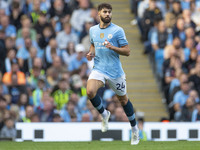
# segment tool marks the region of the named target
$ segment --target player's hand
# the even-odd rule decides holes
[[[113,49],[113,45],[108,41],[107,40],[106,38],[104,44],[104,45],[106,48]]]
[[[94,53],[90,52],[86,55],[86,59],[87,57],[88,61],[91,61],[93,57],[94,58],[95,57]]]

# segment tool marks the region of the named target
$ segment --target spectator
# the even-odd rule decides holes
[[[146,9],[143,16],[142,21],[142,26],[144,34],[143,32],[142,36],[142,40],[145,41],[148,39],[148,34],[151,28],[152,27],[153,27],[156,20],[161,20],[162,18],[162,13],[158,7],[156,7],[156,3],[155,0],[149,0],[149,8]]]
[[[196,24],[192,21],[191,17],[191,13],[190,9],[184,9],[182,13],[182,14],[184,21],[184,25],[187,29],[187,27],[192,27],[194,30],[196,28]]]
[[[178,74],[175,79],[173,79],[170,83],[169,96],[170,94],[170,103],[172,101],[175,93],[180,90],[180,83],[187,81],[188,81],[188,75],[185,73],[181,73],[178,77]]]
[[[22,36],[22,29],[24,28],[28,28],[30,32],[30,36],[31,40],[36,41],[36,31],[32,28],[32,24],[30,19],[27,15],[23,15],[21,18],[21,21],[20,19],[22,26],[23,27],[19,29],[17,33],[17,38],[23,37]]]
[[[0,112],[0,117],[1,115],[0,122],[0,131],[2,129],[5,124],[6,119],[11,118],[11,115],[9,110],[5,109],[5,110]]]
[[[50,9],[49,12],[50,18],[54,18],[54,17],[58,18],[59,21],[63,23],[64,22],[69,22],[70,17],[71,13],[70,9],[67,4],[68,3],[66,3],[62,0],[54,0],[53,4]]]
[[[59,78],[59,74],[55,68],[53,67],[49,68],[47,71],[47,76],[46,74],[47,78],[46,76],[47,80],[47,81],[50,85],[50,87],[53,87],[57,85]]]
[[[75,53],[75,46],[74,42],[68,42],[67,47],[66,49],[62,49],[61,51],[61,55],[62,59],[66,66],[67,65],[68,66],[74,53]]]
[[[27,83],[29,87],[33,90],[37,88],[39,78],[41,75],[41,68],[34,66],[32,72],[32,73],[27,79]]]
[[[93,123],[94,122],[100,122],[101,120],[101,116],[96,109],[90,109],[93,120],[92,118]]]
[[[61,79],[63,79],[67,81],[69,84],[70,80],[70,73],[69,72],[65,70],[65,72],[64,70],[61,74]]]
[[[20,23],[21,18],[23,15],[23,13],[20,8],[20,3],[17,1],[13,1],[11,4],[10,15],[9,19],[10,17],[10,24],[14,25],[15,26],[17,30],[21,28],[21,21]]]
[[[195,74],[194,74],[189,77],[189,81],[193,84],[194,89],[197,90],[197,91],[200,97],[200,65],[198,62],[195,66]]]
[[[79,68],[80,70],[80,68],[83,63],[87,63],[87,60],[85,56],[84,55],[85,48],[84,47],[82,44],[77,44],[75,49],[77,54],[75,54],[73,58],[72,58],[70,63],[69,64],[68,69],[70,72],[74,71],[74,72],[78,70]]]
[[[192,120],[191,121],[193,122],[200,121],[200,103],[199,101],[196,105],[196,107],[193,112],[192,115]]]
[[[44,100],[43,103],[44,106],[42,107],[44,108],[38,109],[39,119],[40,117],[40,122],[52,122],[53,118],[54,110],[53,106],[53,102],[48,100]]]
[[[31,70],[30,72],[32,72],[32,68],[35,67],[37,67],[41,69],[41,73],[39,74],[44,75],[45,73],[45,69],[43,67],[43,62],[42,58],[35,57],[31,58],[33,59],[32,62],[33,60],[32,64],[33,63],[31,68],[30,66]]]
[[[114,114],[115,118],[114,121],[119,122],[123,121],[124,120],[123,115],[124,111],[123,111],[122,107],[116,107],[115,109],[115,113]]]
[[[139,135],[141,140],[143,141],[147,141],[147,135],[145,131],[143,130],[144,124],[144,119],[143,118],[139,118],[138,121]]]
[[[72,85],[71,88],[74,93],[78,94],[79,97],[86,96],[87,96],[86,89],[86,87],[84,87],[80,76],[81,75],[75,74],[71,77],[72,81]]]
[[[76,106],[75,102],[74,102],[70,100],[65,107],[64,106],[60,113],[61,116],[65,123],[66,122],[74,122],[81,121],[80,113],[79,115],[76,108]]]
[[[34,0],[33,2],[32,11],[30,13],[30,17],[34,25],[35,24],[36,24],[38,20],[40,11],[40,2],[41,4],[40,0]]]
[[[11,85],[8,86],[9,93],[11,97],[11,103],[13,104],[17,104],[19,100],[20,95],[21,93],[25,93],[26,92],[26,88],[25,85],[20,85],[18,82],[18,78],[17,74],[13,73],[11,76]]]
[[[31,122],[40,122],[40,121],[39,117],[37,113],[35,113],[31,116],[30,120],[31,118]]]
[[[25,46],[19,49],[17,53],[17,57],[19,60],[19,61],[20,66],[24,66],[22,65],[24,62],[24,60],[28,59],[30,56],[30,51],[31,47],[34,47],[33,42],[32,44],[31,38],[28,37],[24,39],[25,45]]]
[[[138,8],[137,12],[138,16],[137,15],[137,20],[135,20],[135,19],[131,21],[131,25],[139,24],[138,25],[138,27],[140,31],[141,35],[145,32],[144,31],[142,25],[142,19],[144,15],[145,10],[148,8],[149,4],[149,0],[142,0],[144,1],[140,1],[139,5],[138,3]]]
[[[181,90],[174,95],[173,103],[174,105],[175,115],[174,113],[174,118],[176,121],[180,121],[181,117],[181,113],[182,109],[186,102],[189,96],[190,87],[189,86],[189,82],[184,82],[182,83],[181,84]]]
[[[57,74],[62,75],[60,74],[66,70],[66,67],[62,62],[61,58],[59,56],[55,55],[53,58],[53,62],[51,67],[49,68],[53,68],[59,73]]]
[[[52,121],[55,122],[63,122],[63,120],[60,115],[56,113],[56,114],[53,115],[53,117]]]
[[[52,18],[51,18],[50,22],[52,27],[53,27],[54,32],[55,30],[56,36],[58,33],[59,32],[62,30],[62,24],[58,17],[56,16]]]
[[[18,105],[14,104],[13,103],[10,107],[10,112],[11,118],[12,118],[14,122],[18,122],[20,118],[19,117],[19,109]]]
[[[195,100],[191,97],[189,97],[186,102],[182,109],[181,114],[181,121],[188,122],[190,122],[192,118],[192,114],[194,109],[195,104]]]
[[[5,15],[6,16],[2,16],[0,20],[0,31],[1,29],[5,30],[5,33],[7,37],[16,37],[16,27],[10,24],[9,21],[9,17]]]
[[[98,12],[97,8],[93,7],[90,6],[91,10],[91,14],[90,17],[93,18],[93,24],[95,24],[95,25],[99,23],[100,21],[99,22]]]
[[[16,44],[17,48],[19,49],[26,46],[25,44],[25,40],[26,38],[30,38],[31,35],[30,30],[28,27],[23,27],[21,30],[21,32],[22,36],[18,38],[17,37]],[[33,46],[38,47],[38,45],[35,40],[31,39]]]
[[[0,71],[2,71],[3,73],[4,69],[3,71],[4,67],[4,61],[6,57],[6,53],[7,49],[6,51],[5,38],[6,38],[4,30],[0,30]]]
[[[14,49],[10,49],[7,53],[7,57],[5,59],[5,63],[4,61],[5,70],[4,68],[5,72],[11,72],[11,65],[12,61],[16,61],[16,51]]]
[[[38,36],[39,36],[38,44],[41,49],[45,49],[46,47],[49,43],[52,38],[55,38],[55,34],[54,31],[50,25],[46,25],[48,26],[44,26],[44,28],[40,33]]]
[[[46,89],[45,81],[46,83],[45,78],[44,76],[40,76],[38,80],[38,83],[36,84],[38,84],[36,88],[33,92],[32,94],[33,98],[33,105],[36,110],[37,108],[41,107],[42,103],[41,105],[41,101],[43,96],[43,91],[47,90]]]
[[[52,65],[53,59],[53,57],[57,55],[58,56],[60,56],[61,52],[59,48],[57,47],[57,43],[56,39],[52,38],[51,38],[48,45],[47,46],[45,50],[44,57],[46,58],[44,58],[46,65],[47,69],[48,68]]]
[[[41,61],[41,64],[42,62],[41,58],[38,58],[37,55],[37,49],[35,47],[31,47],[29,51],[30,57],[26,59],[21,61],[22,62],[21,66],[22,66],[20,70],[22,70],[26,75],[30,75],[30,74],[32,70],[33,66],[38,67],[33,63],[37,63]],[[40,67],[38,68],[42,68],[42,64],[38,66]]]
[[[68,83],[65,79],[61,79],[58,83],[58,89],[52,92],[51,94],[54,99],[55,105],[56,103],[56,108],[57,110],[61,110],[65,105],[66,104],[68,103],[71,93],[72,95],[72,91],[71,91]]]
[[[172,35],[167,32],[167,28],[166,28],[164,20],[160,20],[159,22],[158,20],[157,29],[157,30],[152,33],[151,38],[151,44],[154,51],[158,50],[162,50],[164,49],[166,45],[171,45],[173,40],[173,39]]]
[[[25,1],[22,6],[22,10],[24,14],[29,14],[32,10],[32,1]]]
[[[5,86],[1,81],[0,83],[0,94],[1,96],[2,94],[3,98],[4,96],[8,103],[10,101],[10,97],[9,92],[7,86]],[[1,79],[1,72],[0,74],[0,81]]]
[[[182,11],[180,3],[181,2],[177,0],[173,0],[172,6],[172,10],[167,13],[165,17],[165,20],[167,28],[168,28],[172,29],[176,22],[178,18],[180,18],[182,15]]]
[[[169,104],[169,92],[170,84],[172,81],[173,80],[177,77],[182,73],[182,63],[180,59],[180,57],[179,57],[175,55],[176,56],[172,56],[169,60],[169,62],[165,61],[167,62],[164,62],[164,71],[163,75],[164,73],[163,89],[165,95],[166,101],[167,99],[167,104]]]
[[[185,41],[188,39],[190,38],[193,39],[194,44],[195,42],[195,29],[191,26],[189,26],[185,28],[185,30],[186,40]],[[185,45],[184,44],[184,46],[185,46]]]
[[[91,17],[89,17],[85,19],[83,30],[81,32],[79,38],[80,36],[79,40],[81,43],[84,37],[89,35],[89,31],[90,27],[92,27],[94,24],[94,19]]]
[[[199,52],[195,49],[197,48],[194,48],[190,50],[190,52],[189,59],[184,63],[184,67],[185,71],[186,72],[190,74],[190,70],[195,67],[197,57],[198,53]]]
[[[34,113],[34,111],[33,106],[30,105],[26,106],[25,114],[26,112],[25,117],[21,118],[21,120],[19,121],[29,123],[31,122],[31,118]]]
[[[34,29],[36,30],[37,34],[37,39],[39,39],[42,35],[44,28],[48,26],[51,27],[51,31],[53,31],[53,29],[50,24],[49,22],[48,24],[47,18],[47,14],[42,12],[39,13],[39,14],[37,23],[34,25]]]
[[[2,80],[4,84],[8,86],[12,84],[12,74],[16,74],[17,76],[17,84],[20,85],[25,85],[26,83],[25,74],[23,72],[19,71],[19,64],[18,66],[17,61],[13,61],[11,65],[11,72],[6,72],[3,76]]]
[[[185,23],[183,18],[178,18],[178,19],[173,29],[173,33],[172,31],[173,37],[179,37],[181,41],[181,44],[184,48],[184,43],[186,39],[185,30],[185,26],[184,25]]]
[[[189,94],[189,96],[193,99],[195,103],[198,103],[200,100],[198,93],[196,90],[192,89]]]
[[[78,94],[74,93],[73,92],[70,96],[69,102],[70,101],[72,101],[74,103],[75,107],[75,112],[77,117],[77,121],[81,121],[81,115],[85,114],[83,113],[88,113],[90,112],[86,112],[84,109],[87,104],[87,97],[85,96],[79,97]]]
[[[21,93],[19,97],[18,105],[19,109],[19,115],[20,119],[24,118],[26,115],[26,105],[27,107],[29,103],[28,96],[28,95],[24,93]]]
[[[51,1],[47,0],[42,0],[40,6],[40,10],[46,13],[48,13],[49,8],[50,10],[51,5]]]
[[[14,122],[11,118],[7,118],[9,119],[6,119],[5,124],[1,131],[0,137],[3,138],[8,138],[15,139],[17,134],[17,132],[14,126]]]
[[[69,42],[72,42],[76,45],[79,41],[78,36],[74,33],[72,32],[71,25],[68,23],[64,23],[63,28],[64,28],[63,31],[59,32],[56,37],[57,43],[58,43],[58,47],[61,49],[66,49]]]
[[[172,45],[169,45],[165,47],[164,54],[164,58],[166,59],[170,58],[174,55],[178,56],[179,57],[180,57],[181,62],[184,62],[185,60],[185,56],[184,51],[181,45],[181,41],[179,37],[175,37],[173,40],[173,41]]]
[[[16,42],[15,38],[11,37],[6,37],[5,40],[5,47],[7,52],[9,49],[15,49],[16,50],[15,40]]]
[[[86,18],[90,17],[91,11],[91,9],[89,7],[89,0],[83,0],[79,1],[79,9],[73,11],[71,19],[71,24],[72,26],[76,31],[77,32],[80,34],[83,29],[84,21],[85,23],[85,18]]]
[[[3,114],[6,110],[7,106],[7,102],[5,98],[5,96],[4,98],[1,94],[0,96],[0,114]]]
[[[184,55],[185,58],[184,61],[185,62],[189,60],[191,50],[195,48],[195,44],[193,39],[191,38],[187,38],[185,42]]]
[[[90,115],[87,113],[86,113],[82,115],[82,119],[81,122],[90,122]]]

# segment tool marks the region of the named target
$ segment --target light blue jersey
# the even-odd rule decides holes
[[[119,54],[112,50],[105,47],[103,44],[105,41],[106,38],[113,46],[117,47],[121,47],[127,45],[128,45],[128,41],[126,39],[124,31],[122,28],[112,23],[107,27],[108,28],[102,29],[98,26],[100,25],[96,25],[90,28],[90,41],[93,45],[94,44],[95,49],[95,53],[94,64],[93,70],[96,70],[114,79],[121,77],[124,73],[119,57]]]

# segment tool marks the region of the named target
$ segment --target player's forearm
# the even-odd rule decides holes
[[[91,44],[89,51],[89,52],[94,53],[95,53],[95,48],[93,44]]]
[[[111,49],[120,55],[129,56],[130,54],[130,50],[128,46],[120,47],[121,48],[112,46],[110,49]]]

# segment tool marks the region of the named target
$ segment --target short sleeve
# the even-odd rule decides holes
[[[92,29],[90,27],[89,31],[89,35],[91,44],[93,44],[94,43],[92,37]]]
[[[117,33],[117,40],[120,47],[127,45],[128,45],[128,41],[127,40],[123,29],[121,28],[120,28]]]

